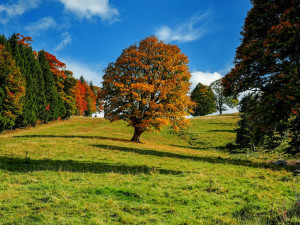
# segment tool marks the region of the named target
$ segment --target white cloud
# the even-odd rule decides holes
[[[62,32],[62,36],[63,40],[59,43],[55,49],[55,51],[59,51],[61,50],[68,44],[72,41],[72,37],[68,32],[64,32],[63,34]]]
[[[93,17],[99,17],[103,20],[108,20],[106,21],[114,22],[118,20],[119,13],[117,9],[116,8],[112,8],[109,3],[109,0],[58,0],[63,4],[64,4],[65,9],[74,13],[80,18],[85,18],[90,19]]]
[[[67,70],[69,70],[73,72],[75,78],[80,78],[80,76],[83,76],[86,80],[94,82],[93,83],[93,84],[100,87],[101,86],[102,78],[102,74],[101,72],[102,70],[100,65],[89,64],[80,62],[77,61],[69,58],[65,59],[63,57],[61,61],[65,63],[67,68]]]
[[[38,21],[28,25],[25,28],[31,35],[36,36],[40,35],[41,32],[47,30],[51,28],[55,28],[57,25],[55,21],[52,17],[44,17],[44,18]]]
[[[171,27],[165,25],[160,27],[156,32],[156,36],[161,40],[165,41],[166,42],[176,41],[181,42],[189,42],[197,40],[208,32],[207,22],[209,21],[209,17],[211,13],[208,11],[202,15],[193,17],[189,20],[174,27],[175,28],[169,28]]]
[[[38,7],[40,1],[38,0],[19,0],[15,2],[17,3],[11,4],[0,4],[0,22],[1,24],[5,24],[9,22],[12,19],[23,14],[32,9],[34,9]]]
[[[214,81],[219,79],[223,77],[222,76],[220,73],[216,72],[212,73],[199,71],[196,71],[191,73],[192,77],[191,76],[190,82],[192,83],[191,88],[192,91],[198,83],[201,83],[205,85],[209,85]]]

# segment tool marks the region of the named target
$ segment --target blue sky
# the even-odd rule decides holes
[[[155,35],[165,42],[178,45],[184,53],[188,56],[190,61],[189,66],[192,76],[192,88],[199,82],[207,84],[227,73],[232,66],[236,48],[240,42],[240,34],[247,12],[251,7],[250,0],[142,0],[0,0],[0,25],[1,33],[10,36],[13,32],[33,37],[32,47],[36,50],[43,49],[57,56],[57,58],[67,64],[67,69],[73,71],[76,78],[82,75],[97,85],[101,85],[103,71],[109,62],[115,61],[123,49],[150,35]]]

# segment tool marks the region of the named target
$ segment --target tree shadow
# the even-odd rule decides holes
[[[89,136],[71,135],[21,135],[19,136],[12,136],[15,138],[74,138],[91,139],[109,140],[115,141],[126,142],[131,142],[131,141],[126,139],[120,138],[109,137],[97,136]]]
[[[45,171],[59,171],[66,172],[89,173],[107,173],[132,174],[150,174],[155,173],[173,175],[177,175],[182,173],[181,171],[169,170],[159,168],[155,167],[149,167],[145,165],[141,165],[131,166],[119,163],[115,164],[111,164],[100,162],[79,161],[69,160],[62,160],[40,159],[18,158],[13,157],[1,156],[0,159],[0,169],[12,172],[20,172]]]
[[[208,122],[208,124],[217,125],[222,125],[222,127],[227,126],[225,127],[229,126],[228,127],[236,126],[236,123],[232,123],[222,122]]]
[[[200,147],[206,144],[203,142],[201,142],[201,145],[197,146],[189,146],[179,145],[175,145],[171,144],[170,146],[178,147],[183,148],[197,150],[219,150],[223,151],[227,149],[225,146],[221,146],[207,147]]]
[[[212,133],[217,132],[225,132],[232,133],[236,133],[236,131],[234,130],[209,130],[208,132]]]
[[[196,146],[188,146],[180,145],[170,144],[170,146],[182,148],[191,149],[195,150],[199,150],[202,149]]]
[[[123,147],[111,145],[102,145],[98,144],[100,145],[91,145],[91,146],[113,151],[117,151],[130,152],[139,154],[144,155],[150,155],[160,157],[166,157],[191,160],[195,161],[206,162],[214,164],[228,164],[240,166],[256,168],[269,169],[279,171],[284,169],[289,171],[293,171],[294,168],[290,167],[282,168],[269,163],[263,163],[253,162],[249,160],[239,159],[226,158],[218,157],[196,156],[190,155],[186,155],[175,153],[167,152],[163,152],[155,150],[142,149]]]

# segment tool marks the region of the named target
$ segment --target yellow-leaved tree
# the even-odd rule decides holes
[[[130,126],[134,127],[134,135],[131,141],[136,142],[140,142],[140,136],[143,132],[155,129],[158,130],[165,125],[171,124],[176,131],[187,126],[189,121],[186,117],[191,113],[194,105],[189,96],[187,95],[190,87],[189,79],[191,77],[188,66],[188,59],[176,45],[170,45],[158,40],[155,36],[150,36],[136,44],[124,49],[121,55],[114,63],[110,63],[106,69],[103,78],[102,98],[104,102],[104,108],[105,118],[112,122],[118,120],[123,120],[128,122]]]

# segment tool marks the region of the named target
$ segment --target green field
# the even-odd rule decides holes
[[[21,130],[9,132],[0,135],[0,224],[205,224],[300,224],[300,211],[296,204],[297,200],[296,193],[300,190],[299,177],[293,176],[289,168],[276,167],[270,164],[271,157],[278,160],[275,155],[259,154],[229,154],[224,147],[228,142],[234,141],[236,124],[238,118],[237,114],[223,116],[209,116],[191,119],[191,126],[185,131],[177,135],[167,127],[161,132],[144,133],[141,138],[142,144],[128,142],[134,131],[123,122],[110,123],[101,118],[92,118],[74,117],[67,121],[62,121]]]

